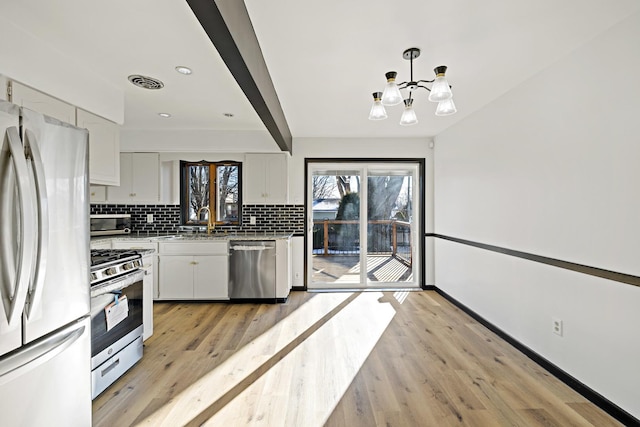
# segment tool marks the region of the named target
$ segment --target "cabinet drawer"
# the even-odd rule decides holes
[[[186,255],[190,254],[223,255],[228,255],[228,246],[227,241],[219,241],[217,242],[164,242],[159,244],[159,252],[163,254],[173,254]]]

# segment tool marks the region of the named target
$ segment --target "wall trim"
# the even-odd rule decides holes
[[[424,237],[433,237],[458,243],[508,255],[565,269],[618,282],[640,287],[640,277],[623,273],[613,271],[557,259],[529,253],[487,244],[476,242],[435,233],[426,233]]]
[[[436,286],[435,291],[477,321],[524,354],[581,395],[622,423],[627,426],[640,426],[640,420],[594,390],[589,387],[519,341],[512,337],[496,326]]]

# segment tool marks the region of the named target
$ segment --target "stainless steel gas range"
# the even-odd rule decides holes
[[[142,358],[143,352],[143,275],[141,255],[134,251],[126,250],[91,250],[91,357],[92,383],[92,400],[97,396]]]

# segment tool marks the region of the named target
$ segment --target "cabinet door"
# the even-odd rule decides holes
[[[194,296],[193,288],[194,270],[194,257],[177,255],[165,256],[158,256],[159,268],[159,299],[192,299]]]
[[[287,176],[287,159],[286,154],[272,153],[267,154],[247,154],[245,157],[245,164],[243,169],[245,170],[244,197],[243,202],[249,204],[285,204],[287,201],[288,185]]]
[[[120,153],[120,186],[109,187],[107,191],[107,199],[109,202],[132,203],[154,203],[159,201],[159,153]]]
[[[120,186],[112,186],[107,189],[107,200],[110,202],[129,202],[132,197],[132,169],[133,171],[132,162],[133,162],[131,153],[120,153]]]
[[[43,93],[16,82],[11,82],[11,101],[13,103],[41,113],[67,123],[76,125],[76,108],[73,106]]]
[[[243,203],[250,204],[263,204],[265,201],[265,196],[264,179],[266,166],[262,155],[256,154],[247,154],[245,157],[245,163],[243,166],[245,177],[243,184]]]
[[[143,278],[143,326],[144,324],[143,340],[147,340],[153,333],[153,305],[154,283],[154,254],[149,254],[142,257],[143,267],[145,274]]]
[[[93,114],[77,108],[77,126],[88,129],[89,130],[90,152],[90,181],[93,184],[112,185],[120,185],[120,159],[119,126],[116,124]]]
[[[286,204],[287,202],[288,185],[287,176],[287,159],[285,154],[270,154],[265,156],[265,163],[266,167],[264,180],[265,184],[266,203],[271,204]]]
[[[132,153],[132,191],[136,202],[159,202],[159,154],[155,153]]]
[[[90,185],[90,203],[101,203],[106,201],[106,187],[98,185],[94,186],[93,184],[91,187]]]
[[[194,272],[194,297],[197,299],[228,299],[228,257],[223,255],[213,255],[209,256],[195,256],[194,261],[196,262]]]

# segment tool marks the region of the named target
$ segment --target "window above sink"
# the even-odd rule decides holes
[[[180,199],[181,211],[181,226],[207,226],[209,219],[209,215],[215,215],[212,222],[218,224],[241,225],[242,203],[241,199],[242,191],[242,163],[234,161],[226,161],[212,162],[203,160],[196,162],[180,161],[180,167],[181,177],[180,181],[181,195]]]

